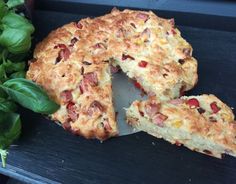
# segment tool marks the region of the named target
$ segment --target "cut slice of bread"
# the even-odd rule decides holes
[[[202,95],[200,96],[190,96],[188,97],[184,96],[180,98],[160,103],[156,100],[150,99],[146,101],[135,101],[127,110],[127,122],[135,128],[139,130],[144,131],[156,137],[165,139],[166,140],[173,144],[180,145],[182,144],[192,150],[210,155],[220,159],[222,154],[228,154],[236,157],[236,123],[234,120],[234,115],[231,109],[216,97],[213,95]]]

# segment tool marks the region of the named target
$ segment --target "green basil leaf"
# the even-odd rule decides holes
[[[14,54],[18,54],[26,52],[30,49],[31,45],[31,37],[29,33],[28,34],[25,30],[10,28],[8,28],[4,30],[0,36],[0,45],[1,45],[7,48],[8,51]]]
[[[5,76],[5,69],[3,65],[4,64],[0,65],[0,80],[4,78]]]
[[[25,78],[26,74],[26,72],[24,71],[21,71],[13,73],[9,76],[11,78],[9,79],[20,78]]]
[[[0,85],[1,88],[8,94],[10,98],[24,107],[29,109],[35,112],[46,114],[51,114],[58,110],[59,106],[49,98],[45,91],[40,87],[31,81],[21,78],[15,78],[17,79],[12,79],[7,81],[2,85]]]
[[[13,102],[4,98],[1,98],[0,96],[0,111],[5,112],[14,112],[17,108],[16,104]]]
[[[7,5],[9,8],[13,8],[20,5],[24,4],[24,0],[8,0]]]
[[[8,53],[8,54],[7,58],[13,62],[13,63],[18,62],[19,62],[23,61],[26,57],[30,55],[30,52],[26,52],[28,53],[14,54]]]
[[[24,17],[13,12],[10,12],[8,13],[3,17],[1,23],[2,21],[3,28],[6,29],[10,28],[22,30],[26,31],[28,34],[32,34],[34,31],[34,26],[30,23],[28,19],[24,18]]]
[[[2,18],[5,14],[7,11],[6,3],[2,0],[0,0],[0,19],[2,19]]]
[[[1,118],[0,119],[0,149],[7,149],[11,144],[11,143],[19,137],[21,130],[21,123],[19,114],[13,113],[0,113]]]
[[[21,62],[13,63],[12,61],[8,60],[2,65],[4,65],[5,71],[6,73],[10,73],[24,70],[25,68],[25,62]]]
[[[2,160],[2,164],[4,168],[6,164],[6,159],[7,153],[6,151],[12,143],[14,141],[18,138],[21,132],[21,123],[19,114],[13,113],[0,113],[0,152]]]
[[[6,92],[2,89],[0,87],[0,97],[2,98],[6,98],[7,96]]]

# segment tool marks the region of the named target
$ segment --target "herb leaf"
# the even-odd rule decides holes
[[[22,5],[24,2],[24,0],[8,0],[7,5],[9,8],[13,8],[17,6]]]
[[[7,81],[2,85],[0,85],[1,88],[8,94],[10,98],[24,107],[29,109],[35,112],[40,113],[47,114],[51,114],[55,112],[60,107],[56,103],[49,99],[49,98],[45,91],[40,87],[31,81],[21,78],[15,78],[17,79],[12,79]]]
[[[4,168],[5,167],[6,161],[7,152],[6,151],[12,143],[15,140],[19,137],[21,130],[21,123],[19,114],[13,113],[1,113],[0,111],[0,152],[2,160],[2,164]]]
[[[0,111],[5,112],[14,112],[17,108],[17,107],[15,103],[11,101],[0,97]]]
[[[13,28],[6,28],[2,33],[0,36],[0,45],[4,46],[10,52],[14,54],[18,54],[26,52],[30,49],[31,45],[31,35],[27,33],[27,31],[19,29]]]
[[[3,26],[4,29],[10,28],[23,30],[27,32],[28,34],[32,34],[34,32],[34,28],[32,24],[25,18],[24,17],[13,12],[10,12],[8,13],[2,18],[1,22]]]
[[[12,61],[8,60],[3,64],[3,65],[5,69],[6,73],[11,73],[24,70],[25,68],[25,62],[21,62],[13,63]]]
[[[7,8],[5,2],[2,0],[0,0],[0,19],[3,17],[7,10]]]
[[[18,78],[25,78],[26,72],[24,71],[20,71],[13,73],[9,76],[11,79]]]

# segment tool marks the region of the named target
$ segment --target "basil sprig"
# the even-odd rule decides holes
[[[21,14],[16,14],[16,7],[24,3],[24,0],[7,0],[9,1],[0,0],[0,152],[3,168],[6,164],[7,150],[14,140],[15,140],[19,137],[21,130],[20,114],[15,113],[18,104],[35,112],[45,114],[50,114],[55,112],[59,107],[56,103],[51,100],[43,89],[31,81],[25,79],[25,62],[23,60],[31,46],[31,36],[34,31],[34,28],[30,21],[28,20]]]
[[[2,85],[0,85],[0,89],[1,88],[9,95],[10,99],[16,102],[22,106],[31,110],[38,113],[46,114],[50,114],[55,112],[59,107],[56,103],[51,100],[43,89],[34,83],[28,80],[21,78],[15,78],[17,79],[12,79],[7,81]]]

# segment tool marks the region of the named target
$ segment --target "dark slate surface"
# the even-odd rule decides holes
[[[95,140],[86,140],[80,137],[74,136],[66,132],[57,125],[51,122],[40,115],[24,110],[22,110],[23,131],[22,136],[16,144],[18,146],[12,146],[10,150],[6,169],[0,168],[1,173],[32,183],[66,183],[70,184],[85,183],[93,184],[94,183],[115,183],[119,184],[132,183],[162,183],[169,184],[178,183],[205,184],[236,183],[236,159],[228,156],[221,160],[190,151],[183,147],[177,147],[166,142],[143,133],[139,133],[128,136],[120,137],[111,139],[102,143]],[[192,45],[194,49],[194,56],[199,60],[199,84],[188,94],[214,93],[232,107],[236,107],[236,85],[235,81],[236,65],[236,33],[187,27],[179,27],[183,35]],[[58,13],[54,12],[37,11],[35,15],[36,31],[35,40],[38,41],[46,35],[52,29],[70,21],[80,19],[80,15]]]

